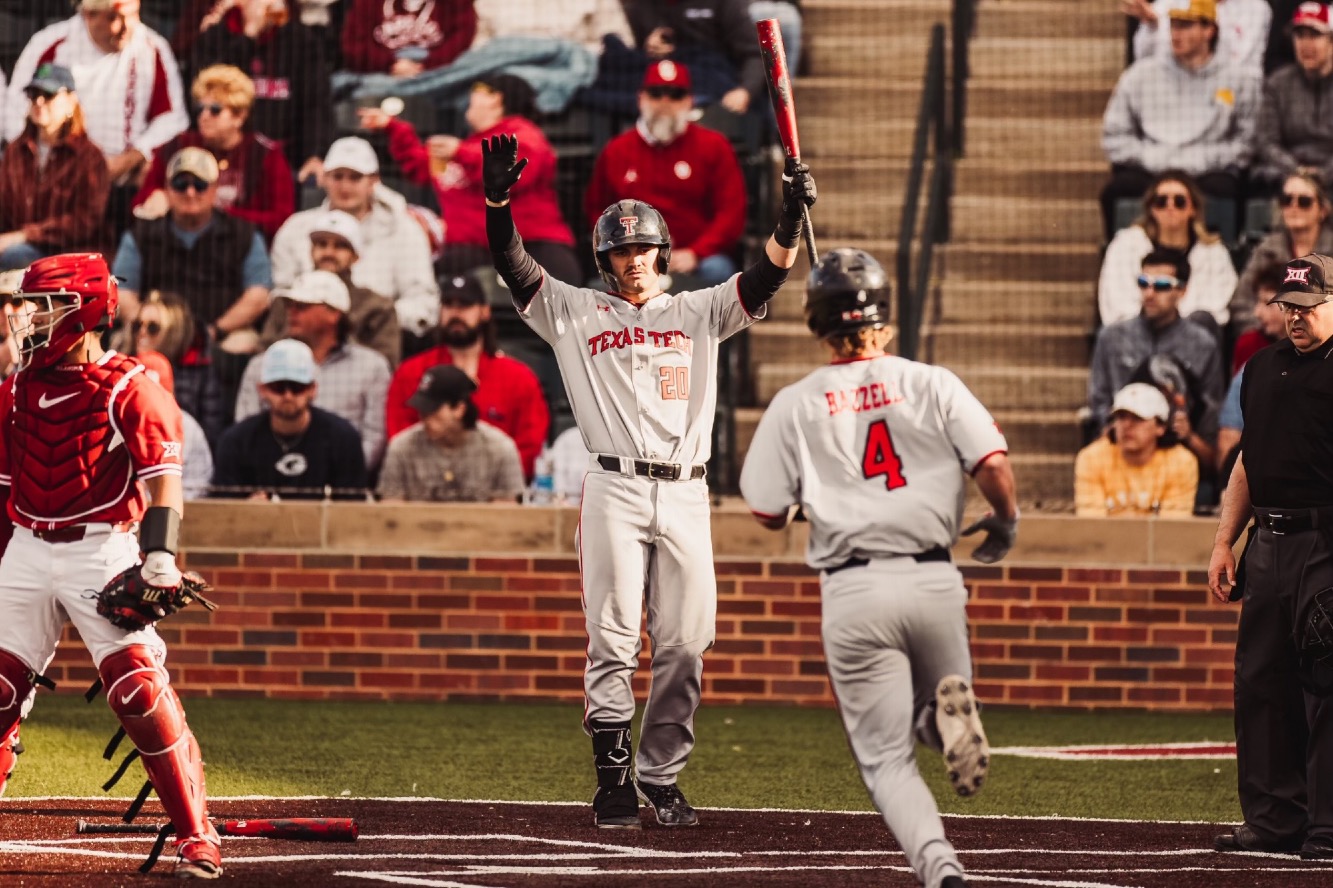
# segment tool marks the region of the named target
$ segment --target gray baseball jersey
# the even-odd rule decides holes
[[[958,537],[968,475],[985,456],[1008,449],[990,414],[950,370],[892,356],[829,364],[776,394],[762,418],[746,457],[740,481],[741,492],[754,513],[780,516],[790,505],[799,503],[811,525],[807,560],[813,568],[827,568],[852,558],[918,553],[936,547],[951,547]]]
[[[644,602],[647,597],[647,629],[653,644],[652,676],[635,767],[641,780],[658,785],[674,783],[694,745],[693,719],[700,697],[703,654],[715,641],[716,583],[713,566],[708,491],[703,477],[691,480],[691,467],[708,461],[716,402],[719,343],[754,322],[740,302],[736,277],[710,289],[653,297],[639,307],[617,295],[567,285],[546,275],[522,317],[554,349],[576,421],[593,460],[585,480],[577,534],[586,626],[589,639],[585,686],[585,723],[630,723],[636,709],[631,681],[637,667]],[[635,475],[631,464],[622,463],[620,472],[608,471],[595,460],[600,455],[680,464],[683,480],[666,481]]]
[[[958,533],[968,475],[985,457],[1008,449],[988,412],[952,372],[890,355],[826,365],[778,393],[760,421],[741,473],[741,493],[757,516],[778,516],[799,502],[810,524],[807,562],[821,570],[822,636],[828,670],[853,755],[870,794],[923,884],[934,885],[963,869],[946,837],[936,804],[915,765],[915,737],[940,745],[926,729],[937,683],[947,675],[971,676],[965,609],[967,594],[958,569],[946,560],[912,558],[936,547],[951,547]]]

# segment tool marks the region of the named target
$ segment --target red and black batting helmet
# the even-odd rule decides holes
[[[118,306],[118,284],[100,253],[67,253],[36,260],[25,272],[19,289],[11,298],[19,309],[9,318],[14,334],[22,337],[20,348],[22,366],[39,368],[53,365],[72,349],[84,334],[109,328]]]
[[[665,220],[657,210],[645,202],[629,199],[625,199],[612,204],[598,217],[593,236],[593,246],[597,267],[602,278],[613,287],[619,285],[612,274],[608,253],[614,248],[634,244],[658,245],[660,249],[656,264],[658,274],[666,274],[670,253],[671,240]]]
[[[885,271],[875,259],[864,251],[852,248],[838,248],[827,253],[815,264],[808,277],[804,308],[807,324],[810,330],[822,339],[867,328],[879,329],[890,325],[892,289]]]

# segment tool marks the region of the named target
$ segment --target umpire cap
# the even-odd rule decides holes
[[[821,339],[869,328],[878,329],[888,326],[891,321],[891,286],[883,267],[867,252],[853,248],[838,248],[827,253],[815,264],[808,277],[804,308],[808,328]]]
[[[1312,253],[1288,262],[1282,283],[1277,294],[1271,299],[1269,303],[1281,303],[1304,307],[1311,307],[1329,301],[1333,294],[1333,257]]]

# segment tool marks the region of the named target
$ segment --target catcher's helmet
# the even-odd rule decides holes
[[[889,325],[891,317],[891,286],[883,269],[874,258],[862,250],[851,248],[838,248],[827,253],[815,264],[808,277],[804,308],[808,327],[821,339],[866,328],[882,328]]]
[[[656,270],[660,275],[667,271],[671,243],[666,221],[657,210],[645,202],[629,199],[616,202],[605,209],[597,221],[593,237],[593,247],[597,266],[602,279],[614,287],[618,284],[611,272],[609,253],[613,248],[633,244],[647,244],[660,246]]]
[[[11,331],[22,340],[20,348],[22,366],[40,368],[56,364],[85,333],[108,328],[114,318],[118,303],[118,284],[100,253],[68,253],[43,258],[34,262],[25,272],[19,290],[11,297],[15,304],[26,303],[23,309],[10,316]]]

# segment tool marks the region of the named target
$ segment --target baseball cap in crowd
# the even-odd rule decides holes
[[[35,94],[40,94],[46,96],[52,96],[56,94],[62,89],[72,92],[76,91],[74,78],[69,68],[48,62],[40,65],[24,91],[30,98]]]
[[[536,94],[532,86],[520,77],[510,74],[498,73],[485,75],[475,80],[474,87],[480,86],[501,95],[506,115],[518,115],[531,118],[536,110]]]
[[[1146,383],[1131,383],[1118,391],[1114,398],[1111,410],[1112,415],[1119,412],[1126,412],[1142,419],[1155,419],[1166,422],[1171,412],[1166,398],[1156,386]]]
[[[310,304],[324,304],[343,313],[349,312],[351,307],[349,292],[345,283],[338,275],[328,271],[313,270],[304,273],[297,278],[288,289],[280,294],[284,298],[294,302]]]
[[[422,377],[416,392],[408,401],[408,405],[424,416],[433,413],[446,404],[459,404],[470,398],[477,388],[476,383],[462,370],[452,364],[441,364],[428,369]]]
[[[1304,307],[1312,307],[1328,301],[1333,294],[1333,257],[1315,253],[1288,262],[1281,287],[1269,304],[1281,303]]]
[[[170,181],[181,173],[192,175],[210,185],[219,179],[219,168],[215,157],[211,152],[203,148],[190,146],[182,149],[172,156],[166,168],[166,179]]]
[[[312,351],[306,344],[294,339],[282,339],[272,344],[262,355],[260,382],[265,385],[285,381],[308,385],[315,382],[316,364]]]
[[[364,239],[359,221],[349,213],[339,210],[330,210],[320,213],[316,218],[309,235],[323,234],[332,235],[346,241],[354,252],[359,256],[364,252]]]
[[[692,85],[689,70],[685,65],[669,60],[661,60],[651,65],[647,68],[641,88],[646,91],[655,88],[674,89],[683,90],[686,94],[692,91]]]
[[[486,296],[484,291],[474,274],[458,274],[450,276],[443,276],[439,280],[441,304],[454,303],[466,305],[486,303]]]
[[[1178,0],[1169,11],[1169,18],[1175,20],[1201,21],[1213,23],[1217,23],[1216,0]]]
[[[1303,2],[1297,6],[1290,24],[1291,29],[1302,27],[1311,29],[1320,33],[1327,34],[1332,30],[1330,23],[1330,9],[1328,5],[1318,2]]]
[[[359,137],[349,136],[338,139],[332,143],[324,158],[324,166],[326,170],[348,169],[363,175],[374,175],[379,173],[379,161],[374,149],[367,141]]]

